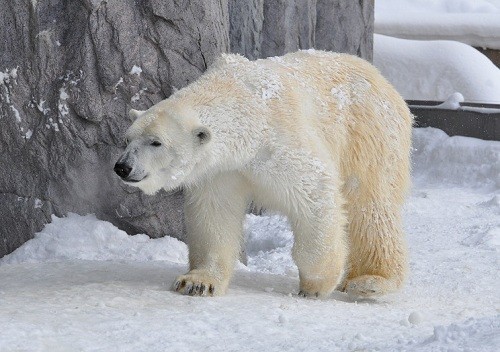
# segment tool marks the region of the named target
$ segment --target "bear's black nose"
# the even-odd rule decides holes
[[[127,177],[130,173],[132,169],[132,168],[123,163],[116,163],[114,167],[114,170],[116,174],[122,178],[122,179]]]

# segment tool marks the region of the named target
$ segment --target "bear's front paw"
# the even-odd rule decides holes
[[[180,293],[187,295],[196,296],[210,296],[221,295],[225,292],[226,287],[212,277],[206,274],[198,273],[191,273],[191,272],[184,275],[180,275],[175,281],[173,285],[173,290]]]

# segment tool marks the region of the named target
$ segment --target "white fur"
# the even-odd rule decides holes
[[[354,56],[316,51],[302,51],[281,57],[251,62],[238,55],[224,55],[197,81],[144,112],[131,112],[139,116],[127,133],[130,143],[121,159],[132,167],[131,178],[139,182],[131,183],[150,195],[162,188],[170,190],[183,186],[185,193],[185,213],[191,271],[177,279],[174,288],[187,294],[221,294],[225,292],[240,250],[244,217],[249,201],[288,215],[295,234],[293,257],[299,269],[301,295],[325,296],[338,286],[352,294],[366,296],[383,294],[401,287],[406,271],[406,249],[401,224],[400,211],[409,183],[409,158],[412,117],[405,103],[388,82],[368,63]],[[160,147],[151,146],[151,140],[162,142]],[[196,133],[201,130],[207,132],[202,140]]]

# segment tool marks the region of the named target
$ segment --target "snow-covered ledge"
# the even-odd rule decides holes
[[[441,129],[451,136],[458,135],[478,138],[488,140],[500,140],[500,104],[490,104],[465,102],[462,93],[455,92],[445,102],[409,100],[407,102],[416,120],[415,127],[433,127]]]

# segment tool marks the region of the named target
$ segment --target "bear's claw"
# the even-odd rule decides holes
[[[311,293],[301,290],[300,290],[298,294],[298,296],[306,298],[318,298],[319,296],[319,292]]]
[[[174,282],[173,289],[175,291],[186,295],[197,296],[214,296],[216,292],[216,288],[214,284],[208,284],[200,281],[200,278],[192,277],[188,274],[180,277]]]
[[[395,291],[397,287],[394,282],[383,277],[375,275],[364,275],[351,279],[347,281],[344,287],[344,292],[347,292],[349,295],[354,296],[367,298],[380,296],[380,295]]]

